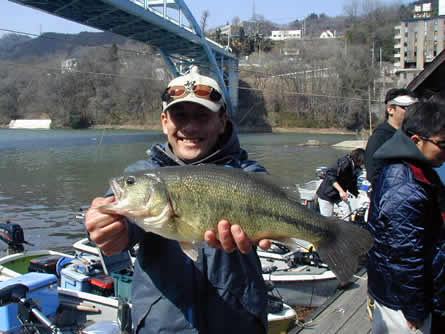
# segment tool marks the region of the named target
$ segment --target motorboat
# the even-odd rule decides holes
[[[370,199],[368,194],[372,187],[366,177],[366,170],[363,168],[357,178],[358,192],[358,196],[351,195],[348,200],[349,212],[345,212],[342,206],[334,205],[334,215],[338,218],[359,224],[365,225],[367,221]],[[318,211],[317,189],[325,178],[327,167],[321,166],[316,168],[315,173],[318,178],[302,184],[296,184],[295,192],[299,194],[301,204],[313,210]]]
[[[335,275],[320,259],[314,247],[307,241],[299,239],[294,239],[296,245],[291,249],[286,245],[275,242],[268,251],[257,250],[262,265],[264,281],[273,283],[277,292],[287,304],[294,306],[319,307],[331,296],[335,293],[339,285]],[[368,191],[370,190],[370,185],[366,178],[366,171],[362,170],[358,178],[359,195],[356,197],[352,196],[349,200],[350,213],[343,212],[340,206],[334,206],[334,212],[335,216],[346,221],[364,226],[368,215],[369,201]],[[317,179],[312,180],[302,184],[296,184],[295,192],[299,193],[300,203],[310,209],[318,211],[318,204],[316,192],[325,177],[327,167],[322,166],[316,168]]]
[[[334,294],[337,288],[339,283],[335,275],[319,258],[317,253],[312,250],[313,246],[305,240],[295,239],[296,245],[296,250],[291,250],[286,246],[279,243],[273,242],[272,246],[268,251],[257,250],[261,262],[264,280],[273,284],[276,294],[282,298],[285,303],[294,306],[318,307],[324,303],[326,299]]]
[[[43,308],[48,314],[44,314],[45,322],[63,329],[63,333],[81,333],[91,334],[100,332],[104,334],[131,333],[131,295],[132,271],[134,256],[128,252],[121,253],[113,256],[103,256],[98,248],[87,238],[83,238],[75,242],[69,251],[63,252],[48,250],[25,250],[23,246],[25,242],[23,232],[19,224],[0,224],[0,240],[4,241],[8,246],[6,254],[0,258],[0,332],[9,332],[21,324],[14,319],[29,318],[27,314],[21,314],[23,307],[2,304],[2,297],[6,292],[11,292],[11,288],[24,283],[34,287],[38,284],[45,293],[34,294],[30,297],[37,296],[41,302],[48,298],[52,307]],[[296,313],[294,309],[275,296],[269,295],[268,311],[269,334],[279,334],[286,333],[288,328],[296,321]],[[3,317],[8,320],[2,321]]]
[[[94,333],[101,332],[105,334],[128,333],[131,327],[130,314],[131,305],[125,296],[114,294],[112,288],[115,283],[120,284],[119,280],[103,275],[100,257],[75,250],[64,252],[49,250],[25,250],[23,246],[24,241],[22,228],[17,224],[0,224],[0,239],[8,245],[4,256],[0,257],[0,333],[33,332],[32,328],[38,328],[43,333],[55,333],[59,332],[68,333]],[[21,293],[20,298],[16,297]]]

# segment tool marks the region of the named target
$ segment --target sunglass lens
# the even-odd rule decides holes
[[[200,97],[202,97],[209,96],[212,90],[213,90],[211,87],[203,85],[196,85],[194,88],[194,94]]]
[[[175,97],[183,95],[185,91],[185,88],[183,87],[177,87],[175,86],[168,89],[168,94],[169,92],[170,96]]]

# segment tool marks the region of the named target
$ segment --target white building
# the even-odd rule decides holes
[[[432,17],[433,13],[432,12],[432,6],[431,2],[424,2],[426,3],[416,4],[414,7],[413,19],[414,18],[427,18]]]
[[[62,74],[75,71],[76,69],[77,71],[78,63],[78,62],[76,58],[71,58],[63,61],[62,60],[61,67],[61,72]]]
[[[335,31],[333,32],[329,30],[325,30],[327,31],[323,31],[320,36],[321,39],[330,38],[334,38],[336,37],[336,33]]]
[[[395,27],[395,36],[394,55],[395,59],[394,66],[400,69],[415,68],[418,70],[422,70],[425,64],[431,62],[445,47],[445,17],[437,16],[436,17],[418,18],[410,19],[402,21],[399,25]]]
[[[231,34],[231,25],[229,24],[227,25],[226,25],[219,27],[220,31],[222,35],[227,35]]]
[[[302,37],[302,31],[301,29],[299,30],[284,30],[272,31],[270,36],[268,37],[272,40],[278,41],[282,40],[295,39],[301,39]]]

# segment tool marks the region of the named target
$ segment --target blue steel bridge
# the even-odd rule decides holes
[[[197,22],[183,0],[8,0],[19,4],[36,9],[100,30],[112,32],[119,35],[148,44],[158,49],[170,70],[176,76],[185,73],[193,65],[199,65],[201,73],[213,74],[224,91],[230,114],[236,110],[238,103],[238,59],[220,45],[206,38]]]

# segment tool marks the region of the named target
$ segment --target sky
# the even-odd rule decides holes
[[[208,20],[208,27],[213,28],[231,22],[232,18],[237,16],[242,20],[246,20],[252,18],[253,8],[255,2],[255,14],[263,15],[266,19],[276,23],[287,23],[295,19],[301,19],[312,13],[320,14],[324,13],[330,16],[342,15],[344,3],[350,0],[254,0],[184,0],[197,21],[199,22],[203,11],[208,10],[210,14]],[[0,35],[4,34],[6,30],[21,32],[38,35],[44,32],[77,33],[83,31],[98,31],[89,27],[74,23],[40,11],[11,2],[8,0],[0,0]],[[401,0],[383,0],[387,3],[396,2],[410,2]]]

